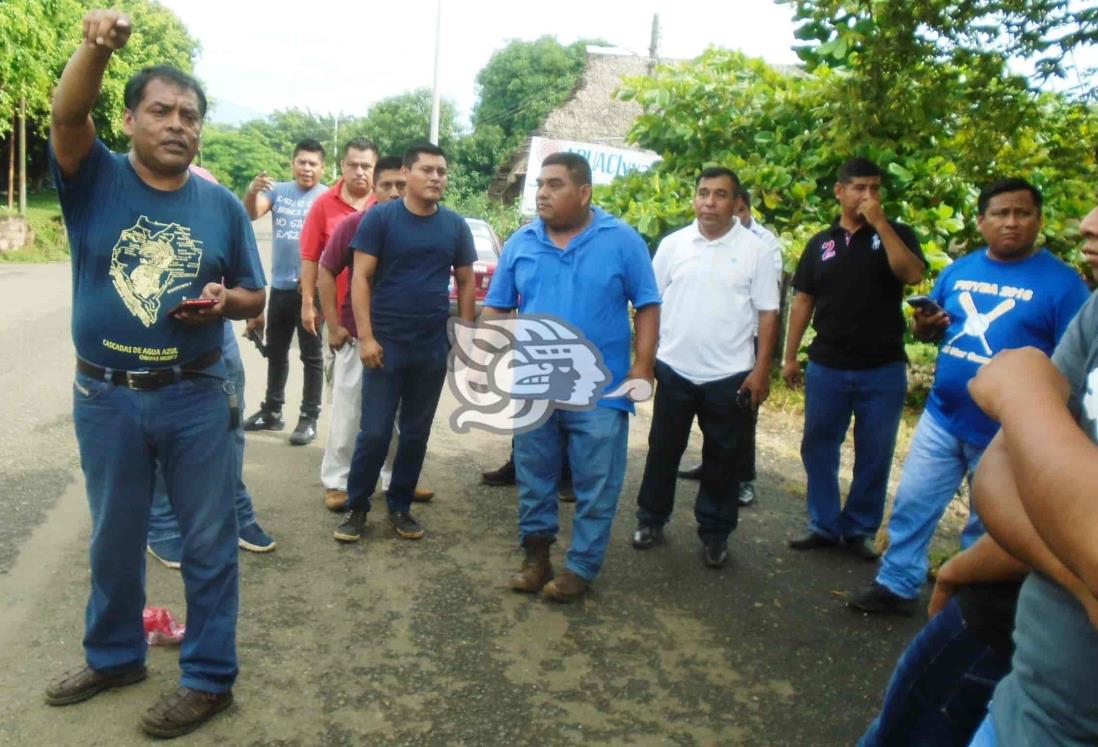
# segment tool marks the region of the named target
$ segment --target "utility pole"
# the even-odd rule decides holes
[[[440,53],[441,27],[441,14],[442,0],[436,0],[436,29],[435,52],[434,80],[433,89],[429,139],[432,144],[438,145],[439,141],[440,97],[439,83],[441,54]]]
[[[26,102],[25,95],[20,98],[19,127],[20,174],[19,187],[19,214],[25,217],[27,210],[26,177]]]
[[[15,153],[17,130],[17,115],[13,114],[9,143],[8,156],[7,207],[10,213],[14,206],[15,190]]]
[[[653,14],[649,55],[649,59],[647,67],[647,74],[651,76],[658,61],[659,33],[659,13]]]
[[[337,155],[339,152],[338,147],[339,114],[333,114],[333,141],[332,145],[333,173],[332,182],[338,181],[340,174],[340,159]]]

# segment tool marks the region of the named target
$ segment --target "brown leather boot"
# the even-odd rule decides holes
[[[549,554],[551,539],[543,537],[528,537],[523,542],[526,554],[521,570],[510,578],[510,585],[513,590],[528,593],[535,593],[541,590],[553,575]]]
[[[566,570],[546,584],[542,590],[545,597],[557,602],[567,603],[577,600],[589,589],[589,582],[571,571]]]

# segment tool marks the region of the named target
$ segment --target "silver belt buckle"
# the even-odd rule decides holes
[[[147,370],[140,370],[138,371],[126,371],[126,387],[132,390],[142,390],[146,387],[140,386],[141,382],[152,374],[152,372]]]

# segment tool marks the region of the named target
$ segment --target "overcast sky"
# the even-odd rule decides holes
[[[323,113],[365,114],[374,101],[433,83],[436,0],[399,0],[387,3],[332,0],[269,0],[261,4],[220,0],[160,0],[178,14],[203,47],[196,69],[218,107],[213,113],[213,120],[260,116],[277,109],[296,107]],[[579,38],[600,38],[646,57],[654,12],[660,14],[660,56],[667,58],[692,58],[711,45],[737,49],[775,63],[794,64],[792,9],[766,0],[705,1],[695,0],[561,0],[549,3],[442,0],[442,60],[440,86],[443,95],[456,101],[465,120],[476,98],[475,76],[493,54],[513,39],[532,40],[548,33],[567,45]]]

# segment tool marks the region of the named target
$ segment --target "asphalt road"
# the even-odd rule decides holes
[[[730,548],[734,560],[721,572],[701,566],[689,503],[696,484],[679,482],[681,508],[672,521],[667,545],[641,554],[628,545],[649,420],[647,407],[632,420],[628,473],[606,567],[586,601],[566,608],[506,590],[505,581],[518,565],[515,490],[479,486],[479,471],[501,464],[509,444],[500,436],[452,433],[446,422],[454,404],[446,393],[436,420],[423,481],[439,492],[434,503],[415,510],[429,533],[420,543],[397,540],[380,515],[372,516],[367,539],[356,545],[338,545],[330,535],[339,518],[323,509],[318,475],[327,421],[322,417],[319,440],[306,448],[287,445],[287,434],[249,434],[245,473],[261,522],[279,542],[274,554],[242,556],[242,604],[238,635],[241,670],[234,709],[180,744],[355,745],[371,742],[417,745],[608,744],[851,745],[875,712],[895,659],[922,619],[866,618],[843,607],[833,592],[862,584],[872,576],[873,566],[835,552],[801,554],[786,550],[785,540],[803,527],[803,472],[796,454],[800,423],[790,417],[764,409],[760,454],[760,503],[744,513]],[[82,616],[88,582],[86,555],[89,522],[72,430],[68,266],[0,266],[2,387],[0,443],[0,745],[140,745],[139,715],[177,679],[176,649],[153,648],[148,682],[59,710],[43,705],[41,690],[56,674],[81,662]],[[178,572],[148,565],[148,602],[185,614]],[[261,400],[265,374],[262,359],[244,342],[249,410]],[[300,367],[294,365],[288,387],[287,414],[293,414],[301,393]],[[562,505],[564,532],[553,553],[559,564],[573,510]]]

